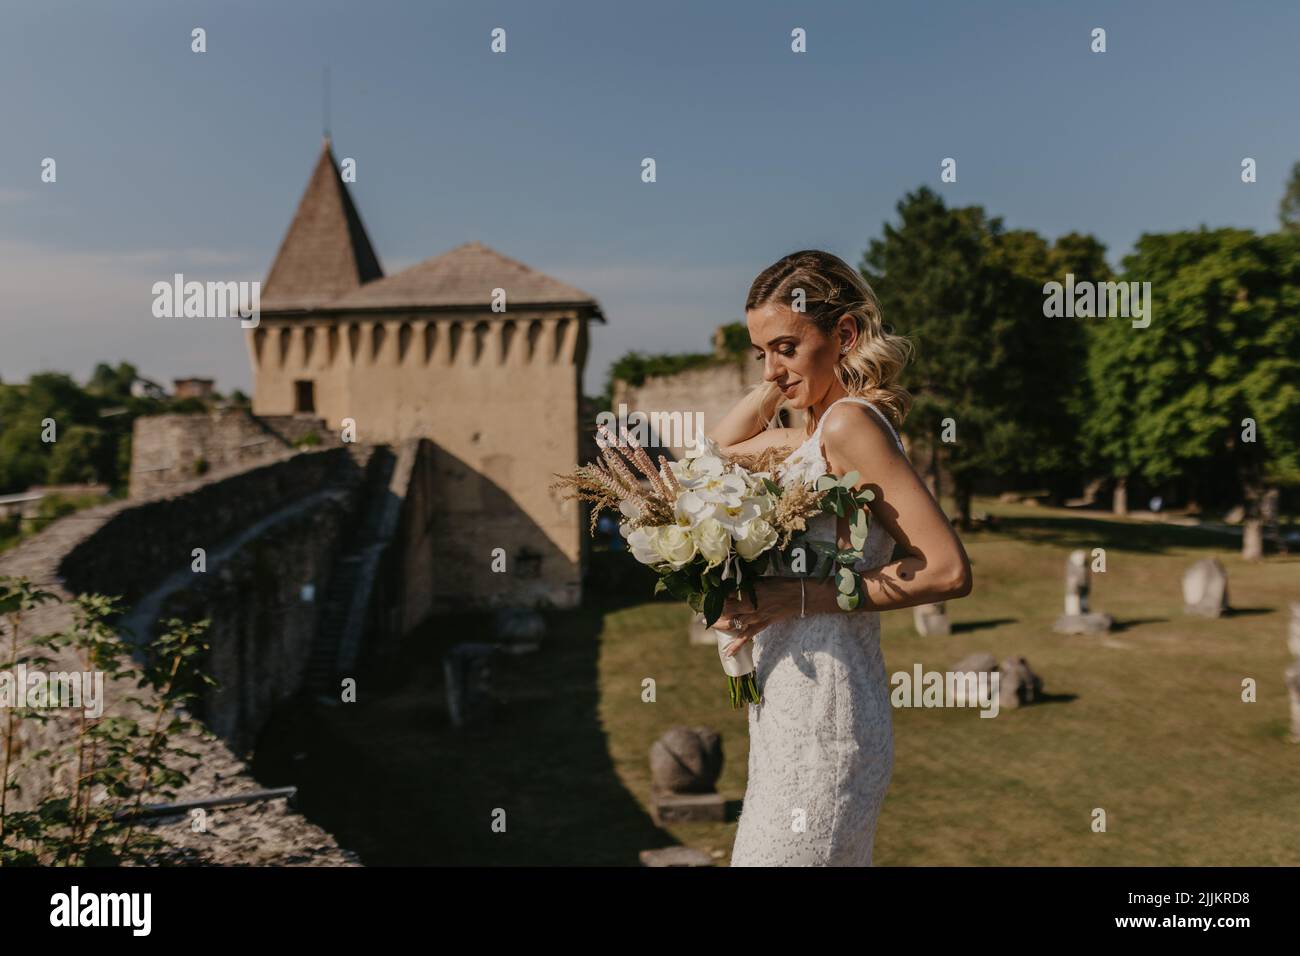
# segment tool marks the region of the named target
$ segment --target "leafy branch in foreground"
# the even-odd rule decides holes
[[[178,742],[198,725],[184,713],[202,685],[216,685],[199,667],[209,620],[188,623],[172,618],[163,623],[162,634],[138,652],[122,637],[112,622],[122,611],[119,600],[101,595],[80,595],[71,602],[73,625],[67,632],[27,639],[33,647],[74,656],[82,678],[99,683],[99,708],[67,707],[68,701],[49,698],[42,707],[10,708],[5,730],[5,754],[15,754],[23,721],[72,721],[75,725],[69,745],[30,752],[25,765],[48,774],[50,790],[31,810],[13,811],[0,799],[0,865],[110,865],[155,862],[167,844],[152,833],[138,834],[133,821],[148,795],[170,798],[189,780],[179,764],[199,757]],[[10,619],[10,662],[49,667],[52,657],[18,658],[18,628],[22,609],[59,598],[33,589],[27,580],[0,578],[0,611]],[[20,788],[6,758],[0,789],[5,795]],[[125,688],[112,714],[103,709],[105,692]],[[150,691],[141,697],[130,690],[133,680],[136,690]]]

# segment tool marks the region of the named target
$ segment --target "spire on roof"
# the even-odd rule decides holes
[[[263,287],[261,298],[263,310],[294,310],[315,308],[384,275],[358,213],[340,176],[330,140],[326,135],[316,165]]]

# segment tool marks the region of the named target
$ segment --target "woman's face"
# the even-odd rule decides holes
[[[764,381],[775,383],[791,406],[798,409],[805,409],[820,403],[837,380],[834,371],[839,355],[840,343],[824,334],[804,315],[796,313],[786,306],[770,302],[746,313],[747,324],[756,359],[764,363]]]

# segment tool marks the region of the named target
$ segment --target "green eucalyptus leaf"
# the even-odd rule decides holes
[[[769,493],[776,497],[781,497],[783,492],[781,486],[769,478],[763,478],[763,482]]]
[[[847,489],[851,489],[860,481],[860,473],[854,469],[838,480],[839,485]]]
[[[825,491],[837,487],[838,483],[834,476],[829,475],[825,475],[817,479],[815,486],[816,490],[821,491]]]
[[[676,598],[683,601],[689,601],[693,589],[689,574],[678,571],[665,576],[662,580],[670,593]]]
[[[725,594],[721,588],[710,590],[703,595],[703,610],[706,626],[711,627],[716,622],[720,615],[725,602]]]
[[[837,573],[837,590],[842,594],[851,594],[857,587],[856,577],[852,571],[846,568],[840,568]]]

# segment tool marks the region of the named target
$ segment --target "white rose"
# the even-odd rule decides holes
[[[696,555],[696,545],[687,529],[674,525],[669,525],[658,528],[652,545],[662,560],[667,562],[676,569],[683,567]]]
[[[625,522],[619,529],[626,539],[630,550],[634,558],[641,563],[649,565],[660,563],[663,559],[655,549],[654,542],[657,534],[661,529],[657,527],[630,529]]]
[[[708,561],[710,568],[725,560],[730,550],[731,536],[727,529],[715,518],[707,518],[691,531],[698,552]]]
[[[745,560],[753,560],[775,544],[778,538],[776,530],[766,521],[761,518],[756,518],[743,528],[743,535],[735,539],[735,547],[738,554]]]

